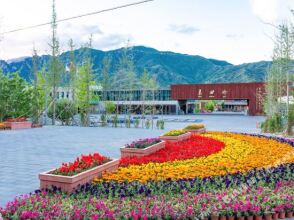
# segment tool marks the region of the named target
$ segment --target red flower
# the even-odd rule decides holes
[[[53,172],[53,174],[61,175],[65,175],[69,176],[74,175],[83,171],[100,165],[109,161],[110,161],[110,159],[106,157],[99,154],[99,153],[95,153],[92,155],[93,154],[86,155],[82,155],[76,159],[73,163],[62,163],[62,166]]]
[[[128,158],[126,157],[120,159],[120,166],[136,165],[145,164],[152,162],[162,163],[164,162],[178,160],[182,160],[200,157],[205,156],[219,152],[226,145],[222,142],[211,138],[194,135],[190,139],[183,141],[174,143],[172,142],[167,142],[165,148],[162,149],[150,155],[141,157],[136,157],[136,156]]]

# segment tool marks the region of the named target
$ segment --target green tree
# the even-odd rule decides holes
[[[0,70],[0,122],[2,122],[7,116],[9,112],[9,105],[8,101],[10,94],[11,91],[9,90],[8,79],[3,73],[1,69]]]
[[[94,76],[92,68],[93,66],[91,58],[92,38],[93,37],[90,37],[89,42],[84,49],[85,53],[85,61],[83,65],[79,67],[78,74],[77,72],[76,94],[76,99],[79,112],[79,113],[81,117],[81,121],[83,126],[89,126],[90,123],[89,118],[91,103],[98,100],[98,96],[94,93],[94,89],[93,88],[98,85],[97,84],[94,78]]]
[[[70,39],[69,44],[70,52],[69,69],[69,76],[70,74],[69,80],[69,84],[71,89],[72,95],[72,99],[74,106],[75,104],[75,90],[77,74],[76,60],[75,58],[74,47],[75,47],[72,39]]]
[[[105,95],[105,92],[109,90],[111,90],[112,86],[111,77],[110,79],[110,74],[111,58],[106,56],[105,56],[102,61],[102,83],[101,81],[103,95]],[[104,102],[106,99],[106,97],[103,97]]]
[[[106,101],[105,104],[105,110],[107,114],[113,114],[114,113],[116,109],[116,105],[112,102],[110,101]]]
[[[142,123],[142,127],[144,127],[145,123],[145,117],[146,111],[151,111],[153,116],[154,112],[154,106],[150,107],[152,108],[151,110],[145,107],[145,101],[147,100],[148,92],[151,93],[152,99],[154,100],[155,91],[157,87],[157,83],[150,75],[146,69],[144,69],[144,71],[141,77],[140,78],[140,86],[142,90],[142,93],[140,98],[142,102],[142,107],[141,105],[142,112],[142,116],[143,118]],[[152,120],[152,127],[153,125],[153,118]]]
[[[51,43],[50,48],[51,46],[51,52],[50,71],[50,75],[49,79],[50,85],[52,89],[51,95],[52,101],[53,114],[52,117],[52,124],[55,125],[56,113],[55,113],[57,97],[57,90],[58,86],[60,86],[61,75],[62,67],[61,63],[59,59],[59,42],[57,36],[57,17],[56,13],[55,0],[52,0],[52,15],[51,28],[52,32]]]
[[[276,35],[273,56],[273,63],[267,74],[266,81],[266,101],[264,107],[265,112],[267,117],[266,121],[263,125],[263,132],[278,132],[284,129],[288,135],[292,135],[292,128],[293,124],[291,124],[291,110],[290,105],[288,100],[286,104],[281,103],[281,97],[285,96],[290,97],[290,88],[289,84],[294,78],[291,72],[292,59],[294,58],[294,30],[293,25],[291,26],[285,24],[278,26],[278,34]],[[285,125],[280,125],[281,120],[276,120],[276,118],[286,118],[286,122]],[[285,128],[281,130],[281,126]]]
[[[76,109],[71,100],[63,99],[62,100],[58,100],[56,103],[56,119],[60,120],[62,123],[62,125],[69,125],[72,118],[76,113]],[[49,116],[52,117],[53,115],[53,110],[51,107],[49,111]]]
[[[40,71],[39,70],[39,65],[37,52],[34,47],[33,53],[33,57],[32,60],[33,64],[32,71],[34,76],[33,85],[33,90],[31,103],[32,105],[31,114],[32,122],[35,123],[40,123],[40,117],[42,113],[45,109],[45,99],[46,83],[44,72],[46,72],[44,70]]]

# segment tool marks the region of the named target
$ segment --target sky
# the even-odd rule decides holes
[[[227,61],[234,64],[238,64],[271,59],[276,31],[273,25],[277,25],[290,20],[294,18],[289,9],[294,9],[294,0],[155,0],[144,4],[59,23],[57,31],[62,53],[68,50],[68,42],[71,37],[77,49],[86,43],[92,33],[93,39],[93,48],[106,51],[126,46],[129,41],[129,46],[141,45],[154,48],[163,51],[169,51],[212,58]],[[0,33],[19,28],[47,22],[51,20],[51,8],[52,0],[0,0]],[[9,34],[0,35],[0,59],[6,60],[26,56],[31,56],[33,47],[37,48],[38,54],[48,54],[50,50],[50,26],[42,27]],[[60,19],[109,8],[138,1],[140,0],[56,0],[57,18]]]

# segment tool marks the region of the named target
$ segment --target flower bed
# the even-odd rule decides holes
[[[202,124],[191,124],[193,125],[189,125],[184,128],[184,130],[185,130],[193,134],[200,134],[206,132],[205,126]]]
[[[0,211],[4,218],[39,219],[204,219],[208,218],[213,219],[237,219],[237,217],[251,219],[291,216],[294,210],[294,143],[288,140],[241,134],[214,132],[210,132],[200,135],[192,135],[190,139],[178,143],[167,142],[166,147],[148,156],[127,158],[121,158],[120,163],[120,168],[112,173],[104,173],[92,182],[80,187],[69,195],[55,189],[47,191],[38,191],[34,194],[17,198]]]
[[[224,143],[220,141],[214,140],[210,138],[198,136],[193,136],[189,139],[181,142],[170,142],[166,143],[164,148],[151,155],[138,158],[138,157],[125,158],[121,158],[120,162],[120,166],[125,167],[129,165],[137,165],[146,164],[152,162],[157,163],[161,163],[169,161],[182,160],[201,157],[210,155],[219,151],[225,147]]]
[[[232,217],[239,216],[262,216],[268,213],[272,214],[282,212],[293,213],[293,205],[294,181],[284,181],[272,186],[254,187],[249,189],[241,190],[236,193],[233,191],[217,191],[213,193],[201,193],[197,194],[184,191],[178,194],[160,194],[152,196],[126,197],[122,198],[104,199],[94,196],[86,196],[77,198],[76,196],[66,196],[58,192],[53,195],[51,193],[41,192],[27,197],[23,196],[8,204],[5,209],[0,211],[4,217],[9,218],[16,215],[23,219],[203,219],[212,216]],[[276,195],[270,197],[267,195]],[[270,204],[270,206],[264,205],[265,204]]]
[[[13,130],[22,129],[27,129],[32,127],[32,123],[27,121],[21,121],[19,122],[6,122],[4,123],[6,127],[8,127]]]
[[[186,140],[190,138],[191,137],[191,133],[184,130],[172,130],[168,132],[167,132],[160,136],[160,139],[163,140],[167,141],[176,142]]]
[[[165,147],[165,142],[160,140],[159,138],[150,138],[148,139],[143,139],[136,141],[132,142],[132,143],[120,148],[121,153],[121,157],[129,157],[138,156],[136,157],[146,156],[151,154]]]
[[[278,165],[280,164],[293,163],[294,161],[293,147],[288,144],[279,142],[271,139],[238,134],[216,132],[214,133],[208,133],[203,136],[224,142],[225,148],[217,153],[205,157],[195,158],[185,160],[169,161],[162,163],[152,163],[137,165],[131,165],[127,167],[122,167],[110,174],[103,174],[103,180],[108,181],[114,180],[127,181],[139,181],[143,182],[152,181],[159,181],[169,179],[179,179],[200,177],[202,178],[212,176],[231,174],[239,172],[245,173],[255,168],[265,168]]]
[[[23,122],[27,121],[27,118],[23,117],[19,118],[9,118],[5,120],[8,122]]]
[[[92,181],[96,177],[102,175],[102,173],[106,171],[110,172],[118,168],[119,160],[112,160],[97,153],[90,155],[85,156],[85,154],[78,158],[72,163],[65,163],[59,168],[48,171],[44,173],[39,174],[40,184],[40,188],[43,189],[49,188],[53,186],[57,187],[66,192],[71,192],[75,190],[80,186],[87,183]]]
[[[12,128],[8,127],[5,123],[0,123],[0,130],[8,130]]]

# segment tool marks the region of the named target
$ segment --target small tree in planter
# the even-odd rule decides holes
[[[56,119],[60,120],[62,123],[62,125],[69,125],[71,120],[77,112],[77,110],[74,105],[72,101],[63,99],[65,100],[58,100],[56,103],[56,107],[55,111],[56,115]],[[53,117],[53,110],[54,109],[50,108],[48,113],[49,117]]]
[[[116,128],[118,127],[118,118],[117,113],[116,115],[112,116],[112,126]]]

